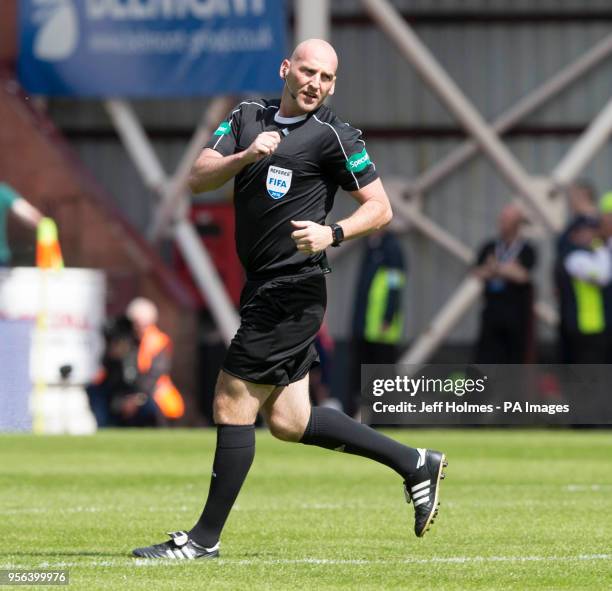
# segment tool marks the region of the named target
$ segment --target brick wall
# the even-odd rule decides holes
[[[16,58],[17,36],[17,0],[0,0],[0,63],[9,64],[13,64]]]

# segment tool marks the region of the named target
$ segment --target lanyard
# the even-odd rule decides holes
[[[495,248],[495,253],[496,259],[500,262],[508,262],[514,260],[522,249],[524,244],[524,240],[516,239],[506,247],[505,246],[503,240],[497,240]]]

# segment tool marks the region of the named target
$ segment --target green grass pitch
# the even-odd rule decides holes
[[[108,431],[92,437],[36,437],[29,435],[0,435],[0,569],[69,568],[71,590],[245,589],[253,590],[326,589],[404,589],[427,590],[518,589],[612,589],[612,436],[607,431],[423,430],[388,431],[391,435],[408,444],[442,449],[449,456],[448,478],[442,483],[440,515],[431,531],[421,540],[412,533],[412,508],[404,502],[400,478],[388,469],[362,458],[276,441],[264,431],[258,432],[255,462],[224,532],[220,560],[197,562],[151,562],[129,558],[130,548],[164,540],[166,531],[190,527],[199,514],[208,486],[215,436],[212,430],[170,430],[162,431]]]

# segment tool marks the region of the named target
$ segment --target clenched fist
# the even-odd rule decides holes
[[[269,131],[260,133],[245,151],[245,157],[248,162],[254,162],[268,156],[272,155],[276,150],[281,140],[281,137],[279,133],[275,131]]]
[[[294,241],[298,250],[307,254],[313,254],[323,250],[330,246],[333,241],[333,236],[331,227],[325,225],[321,225],[311,221],[293,221],[292,219],[291,223],[296,229],[290,236]]]

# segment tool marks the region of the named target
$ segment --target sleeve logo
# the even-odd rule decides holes
[[[362,152],[352,155],[346,162],[346,168],[349,172],[356,173],[363,171],[367,167],[372,164],[368,154],[365,147]]]
[[[229,122],[230,121],[223,121],[218,127],[214,133],[215,136],[221,136],[229,134],[231,130],[231,126]]]

